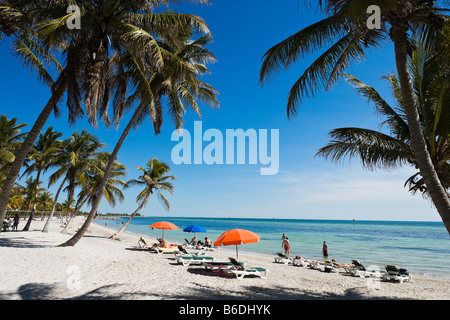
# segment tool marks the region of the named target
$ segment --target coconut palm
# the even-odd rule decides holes
[[[139,166],[136,168],[142,172],[138,179],[134,179],[127,182],[127,187],[134,186],[144,187],[143,189],[136,198],[136,202],[138,203],[138,207],[131,215],[124,225],[113,235],[109,238],[116,239],[125,230],[135,216],[143,209],[154,192],[157,192],[157,196],[163,206],[167,211],[171,207],[161,191],[166,191],[172,195],[174,188],[170,180],[175,180],[177,176],[171,175],[167,175],[171,169],[167,163],[161,162],[158,159],[154,158],[147,161],[147,165],[146,169]]]
[[[68,182],[66,189],[68,192],[68,201],[70,202],[74,201],[75,189],[78,181],[79,182],[83,183],[84,176],[87,171],[92,170],[99,164],[99,149],[103,148],[105,144],[101,143],[97,137],[84,130],[80,133],[75,130],[72,135],[63,142],[63,146],[60,150],[56,164],[61,167],[51,175],[49,181],[49,185],[55,184],[57,180],[64,176],[55,196],[55,206],[64,185]],[[48,232],[48,224],[54,213],[56,207],[53,207],[45,225],[44,224],[43,232]]]
[[[98,115],[107,125],[111,124],[108,114],[108,106],[111,99],[113,109],[113,122],[118,121],[124,112],[128,95],[130,78],[128,72],[139,69],[143,61],[151,62],[153,69],[163,65],[163,50],[159,47],[157,39],[168,35],[174,27],[180,24],[188,24],[196,31],[203,33],[209,32],[203,20],[197,16],[172,12],[156,12],[161,6],[179,2],[175,0],[132,1],[124,0],[111,1],[107,0],[90,0],[77,3],[81,11],[66,14],[69,2],[40,0],[32,1],[10,0],[8,5],[18,11],[26,11],[28,16],[33,16],[32,35],[35,42],[47,52],[52,49],[57,51],[65,62],[61,67],[56,80],[51,84],[51,96],[24,141],[12,165],[0,196],[0,220],[4,218],[7,204],[11,190],[28,153],[51,113],[59,114],[58,104],[65,96],[70,122],[74,122],[86,113],[91,123],[96,125]],[[80,19],[81,29],[69,29],[66,24],[72,19]],[[147,79],[143,77],[136,82],[143,87],[147,87]],[[128,65],[124,65],[123,57],[125,51],[129,58]],[[32,56],[24,53],[23,58],[30,62]],[[189,0],[186,2],[208,3],[208,1]],[[86,111],[81,108],[83,103]]]
[[[24,206],[25,202],[25,198],[23,194],[23,186],[20,185],[16,183],[16,185],[13,189],[11,195],[10,200],[8,204],[8,209],[11,210],[18,210],[22,208]]]
[[[81,190],[78,197],[74,211],[70,219],[61,233],[66,233],[71,222],[78,212],[86,203],[90,204],[94,202],[97,195],[97,190],[103,178],[105,168],[111,155],[107,152],[103,152],[98,155],[98,162],[96,166],[89,168],[83,177],[83,181],[79,183]],[[126,176],[127,167],[116,160],[114,164],[108,179],[103,196],[106,199],[110,206],[114,207],[118,201],[123,202],[124,196],[120,188],[125,186],[125,182],[119,179]]]
[[[443,14],[448,8],[448,2],[415,0],[375,0],[371,1],[351,0],[319,0],[318,9],[325,14],[325,18],[299,31],[268,50],[265,54],[260,74],[260,82],[270,81],[273,75],[314,51],[325,48],[324,52],[310,65],[296,82],[289,92],[287,111],[289,117],[295,116],[299,106],[306,98],[313,97],[316,92],[321,89],[329,90],[342,76],[345,70],[355,62],[363,60],[368,49],[381,47],[391,40],[394,45],[395,59],[400,86],[400,90],[410,133],[411,143],[419,169],[430,197],[450,234],[450,202],[446,192],[439,179],[426,146],[420,125],[419,116],[407,63],[408,54],[412,52],[411,32],[426,31],[429,35],[429,39],[449,45],[442,35],[445,25],[448,29],[448,18]],[[377,5],[381,10],[381,19],[382,25],[380,29],[369,29],[367,25],[368,16],[366,12],[370,5]],[[444,3],[444,7],[438,6]]]
[[[168,106],[168,111],[177,129],[182,127],[185,110],[183,103],[191,107],[198,115],[200,111],[195,100],[205,102],[212,106],[219,105],[216,97],[217,91],[209,85],[201,81],[199,77],[209,71],[205,64],[214,60],[214,56],[203,47],[212,39],[204,36],[197,41],[186,40],[192,37],[193,30],[190,25],[185,24],[173,29],[171,36],[167,39],[163,38],[158,42],[165,48],[162,52],[165,64],[156,68],[150,60],[141,59],[138,64],[134,58],[133,63],[137,67],[129,75],[131,82],[136,89],[134,93],[129,97],[127,103],[136,103],[137,107],[117,143],[112,153],[102,182],[98,190],[98,195],[85,222],[75,235],[60,246],[73,246],[81,239],[95,215],[101,200],[109,173],[123,143],[132,128],[136,128],[144,120],[146,116],[150,115],[156,135],[160,132],[162,124],[162,98],[167,96]],[[129,61],[132,56],[127,52],[123,56],[124,61]],[[174,43],[174,39],[179,40]]]
[[[335,129],[329,133],[333,140],[319,150],[318,155],[337,162],[347,158],[359,158],[364,167],[373,170],[378,168],[391,169],[406,165],[418,167],[411,144],[410,133],[399,88],[398,78],[392,74],[383,78],[388,80],[396,100],[395,106],[391,106],[373,87],[367,85],[351,75],[347,75],[348,82],[366,99],[375,104],[377,113],[386,119],[382,124],[388,127],[389,134],[373,130],[358,128],[343,128]],[[441,68],[440,59],[430,51],[420,49],[413,52],[409,65],[409,71],[412,77],[421,125],[422,130],[437,173],[441,183],[450,197],[450,102],[450,80],[445,74],[435,74]],[[407,180],[410,190],[413,194],[419,191],[428,196],[428,190],[419,171]]]
[[[33,205],[36,194],[43,191],[46,189],[42,187],[41,188],[42,180],[38,180],[34,179],[31,175],[25,182],[25,186],[21,189],[21,191],[25,198],[24,206],[21,210],[31,211],[31,209]],[[37,189],[37,193],[36,192]]]
[[[37,20],[36,10],[46,10],[47,6],[55,2],[33,1],[9,0],[8,2],[0,1],[0,41],[3,34],[11,38],[11,51],[23,64],[34,72],[42,83],[52,88],[52,95],[47,106],[46,113],[41,113],[34,125],[24,138],[25,138],[8,170],[0,196],[0,218],[4,217],[6,213],[6,206],[12,189],[28,154],[33,146],[47,119],[64,93],[64,88],[55,86],[53,78],[49,70],[53,69],[57,71],[61,71],[62,67],[58,61],[54,58],[49,49],[44,46],[37,35],[35,24]]]
[[[15,32],[23,19],[23,14],[19,11],[7,3],[2,1],[0,4],[0,41],[4,38],[1,36],[4,34],[7,36],[9,36]]]
[[[7,175],[11,164],[15,158],[15,154],[20,147],[23,138],[25,134],[21,132],[21,129],[27,125],[23,123],[18,125],[16,118],[11,119],[7,119],[6,115],[1,115],[0,118],[0,191]]]
[[[34,172],[36,172],[36,181],[40,181],[41,174],[46,172],[50,168],[56,165],[56,159],[60,151],[62,141],[58,140],[62,135],[62,133],[53,131],[53,127],[49,127],[45,132],[40,134],[28,157],[29,161],[33,161],[32,165],[28,165],[23,175],[29,175]],[[24,231],[28,231],[32,220],[33,220],[38,198],[37,196],[38,192],[38,186],[36,183],[33,199],[33,205],[27,222],[23,230]]]
[[[51,208],[53,204],[53,200],[51,192],[47,191],[46,191],[39,193],[39,194],[37,198],[37,207],[42,211],[47,211]],[[43,217],[44,219],[44,215],[43,213]]]

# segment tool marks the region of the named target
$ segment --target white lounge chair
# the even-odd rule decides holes
[[[204,262],[210,262],[214,261],[214,258],[203,255],[199,255],[197,256],[175,256],[176,261],[177,259],[178,264],[183,264],[183,266],[188,266],[192,264],[201,264]]]
[[[295,257],[292,261],[293,266],[306,267],[309,265],[309,262],[303,259],[295,259]]]
[[[228,269],[224,269],[223,272],[228,273],[235,274],[238,279],[242,279],[247,275],[253,275],[258,276],[262,279],[265,279],[269,270],[266,269],[261,267],[246,267],[239,263],[236,259],[232,258],[229,258],[233,265],[233,267]]]
[[[358,260],[352,260],[352,262],[355,266],[354,270],[350,270],[350,274],[353,276],[358,276],[362,278],[369,277],[382,278],[383,274],[379,268],[368,269],[361,264]]]
[[[399,268],[398,266],[392,265],[385,265],[386,273],[383,274],[383,280],[388,281],[396,281],[400,283],[403,283],[404,281],[408,282],[412,282],[412,277],[406,269]]]
[[[209,270],[215,272],[219,272],[226,269],[230,269],[234,267],[233,266],[232,262],[228,261],[226,262],[203,262],[203,264],[206,270]],[[240,265],[245,266],[245,264],[239,261]]]
[[[324,263],[317,261],[308,261],[308,268],[312,269],[317,270],[323,271],[324,269]]]
[[[334,264],[330,261],[326,260],[324,264],[324,266],[323,271],[326,272],[330,273],[333,272],[338,272],[339,270],[339,268]]]
[[[196,256],[205,255],[205,253],[203,252],[188,252],[182,245],[178,245],[179,254],[186,256]]]
[[[276,263],[281,263],[286,264],[293,263],[293,259],[289,257],[285,254],[281,253],[277,253],[277,256],[274,258]]]

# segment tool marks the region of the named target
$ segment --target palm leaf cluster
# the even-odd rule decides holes
[[[381,48],[391,40],[391,27],[397,24],[404,24],[406,28],[416,32],[421,28],[425,28],[431,33],[444,28],[447,16],[443,15],[444,9],[439,5],[441,1],[401,0],[325,0],[317,2],[318,10],[324,14],[325,18],[300,30],[271,48],[264,55],[260,73],[260,82],[264,84],[269,82],[281,71],[287,69],[293,64],[315,52],[320,52],[319,56],[304,71],[289,91],[287,103],[287,109],[288,117],[293,117],[297,114],[298,108],[306,99],[314,97],[317,92],[323,89],[327,91],[338,82],[348,68],[354,64],[364,61],[369,50]],[[369,29],[367,25],[367,8],[372,5],[380,7],[382,15],[382,22],[381,29]],[[413,44],[410,38],[408,38],[409,52],[412,52]],[[310,0],[305,2],[310,4]]]
[[[21,142],[25,133],[23,133],[21,129],[27,125],[25,124],[18,124],[16,118],[11,119],[7,119],[6,115],[1,115],[0,118],[0,190],[7,175],[11,164],[15,158],[15,154],[21,146]]]
[[[10,0],[8,8],[22,13],[25,17],[30,17],[14,35],[13,51],[24,63],[37,72],[41,80],[52,88],[53,97],[52,104],[56,115],[60,113],[58,106],[66,92],[66,104],[70,122],[74,122],[85,114],[93,125],[97,125],[99,117],[108,125],[119,122],[125,111],[131,108],[138,95],[142,103],[148,104],[148,111],[155,116],[157,95],[148,85],[149,76],[167,65],[166,72],[176,64],[174,52],[167,51],[161,44],[178,48],[180,28],[182,27],[185,36],[191,36],[195,33],[210,34],[204,20],[196,16],[167,11],[161,12],[161,6],[169,3],[165,1],[84,1],[76,3],[80,12],[66,13],[67,7],[73,3],[69,1],[38,1],[26,2],[19,0]],[[81,28],[68,29],[68,25],[74,19],[79,19]],[[51,76],[51,70],[55,70],[56,76]]]
[[[365,84],[360,80],[350,75],[346,76],[347,80],[357,91],[364,98],[375,105],[376,113],[385,119],[380,125],[386,127],[389,133],[359,128],[339,128],[330,132],[331,140],[328,144],[319,150],[318,155],[336,162],[340,162],[346,158],[358,158],[364,167],[372,170],[397,168],[404,165],[411,165],[418,169],[416,158],[411,144],[410,133],[399,88],[399,82],[396,75],[392,74],[384,77],[388,82],[394,98],[395,105],[390,104],[372,87]],[[422,47],[421,49],[415,50],[409,60],[409,68],[412,76],[415,98],[423,134],[426,140],[428,149],[442,185],[450,195],[450,82],[447,70],[440,65],[441,56]],[[406,183],[412,193],[420,192],[427,196],[427,188],[419,171],[408,179]]]

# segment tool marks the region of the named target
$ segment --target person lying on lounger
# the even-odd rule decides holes
[[[332,259],[331,262],[340,267],[347,268],[351,268],[356,266],[353,264],[345,264],[337,263],[335,259]]]

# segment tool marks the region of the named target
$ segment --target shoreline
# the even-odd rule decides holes
[[[450,300],[450,280],[444,278],[413,274],[413,281],[409,283],[374,282],[363,278],[347,276],[341,273],[327,273],[307,268],[275,263],[274,256],[239,251],[239,260],[244,261],[249,265],[262,267],[269,270],[267,278],[247,277],[240,279],[210,272],[197,265],[186,267],[177,263],[173,255],[152,253],[138,249],[138,235],[126,231],[118,242],[108,238],[115,230],[92,222],[88,231],[75,247],[56,247],[74,234],[84,221],[84,217],[77,217],[67,235],[60,234],[61,227],[58,219],[52,219],[48,234],[41,232],[44,221],[33,221],[29,232],[9,231],[0,234],[0,256],[5,257],[2,263],[2,272],[10,275],[0,282],[0,300],[13,300],[48,299],[53,300],[72,299],[145,300],[176,300],[207,299],[216,300],[233,299],[282,300],[312,300],[319,299],[342,300],[360,300],[371,299],[380,300],[402,299],[425,300]],[[206,253],[219,261],[227,261],[229,256],[235,257],[234,250],[221,248],[219,250]],[[148,236],[148,243],[156,240]],[[22,220],[19,228],[24,225]]]
[[[442,273],[436,272],[412,270],[412,272],[419,277],[430,278],[440,278],[450,280],[450,275],[447,271]],[[240,246],[239,251],[255,255],[260,255],[273,258],[277,251],[275,250],[270,252],[266,250],[265,252],[261,251],[253,251],[246,246]],[[365,262],[372,261],[367,265],[375,265],[384,270],[384,266],[386,263],[385,259],[379,260],[372,260],[366,258]],[[179,238],[174,236],[168,231],[165,236],[166,241],[174,242],[184,241]],[[98,219],[97,223],[100,225],[104,222],[108,222],[108,227],[112,230],[118,230],[122,225],[115,226],[114,224],[109,224],[108,220],[102,219]],[[132,231],[125,231],[138,237],[142,236],[144,238],[153,236],[144,232]],[[306,255],[307,258],[318,260],[323,260],[322,256]],[[350,263],[348,256],[343,259],[342,258],[337,258],[338,262]],[[220,250],[230,250],[231,254],[236,250],[230,249],[225,246],[220,246]],[[140,216],[144,219],[153,218],[167,219],[167,217],[148,217]],[[323,220],[317,219],[313,221],[344,221],[344,220],[334,220],[327,219]],[[237,218],[235,219],[252,220],[255,218]],[[404,223],[404,221],[379,221],[384,222],[397,222]],[[310,219],[287,219],[290,220],[312,220]],[[291,252],[292,257],[295,257],[296,253],[295,252]],[[408,266],[408,263],[400,263],[400,265]],[[183,217],[183,219],[190,220],[191,218],[187,217]],[[351,223],[351,220],[345,220],[346,221]],[[204,217],[203,217],[200,219],[209,219]],[[406,221],[414,223],[415,221]],[[395,264],[399,265],[399,263],[391,263]]]

